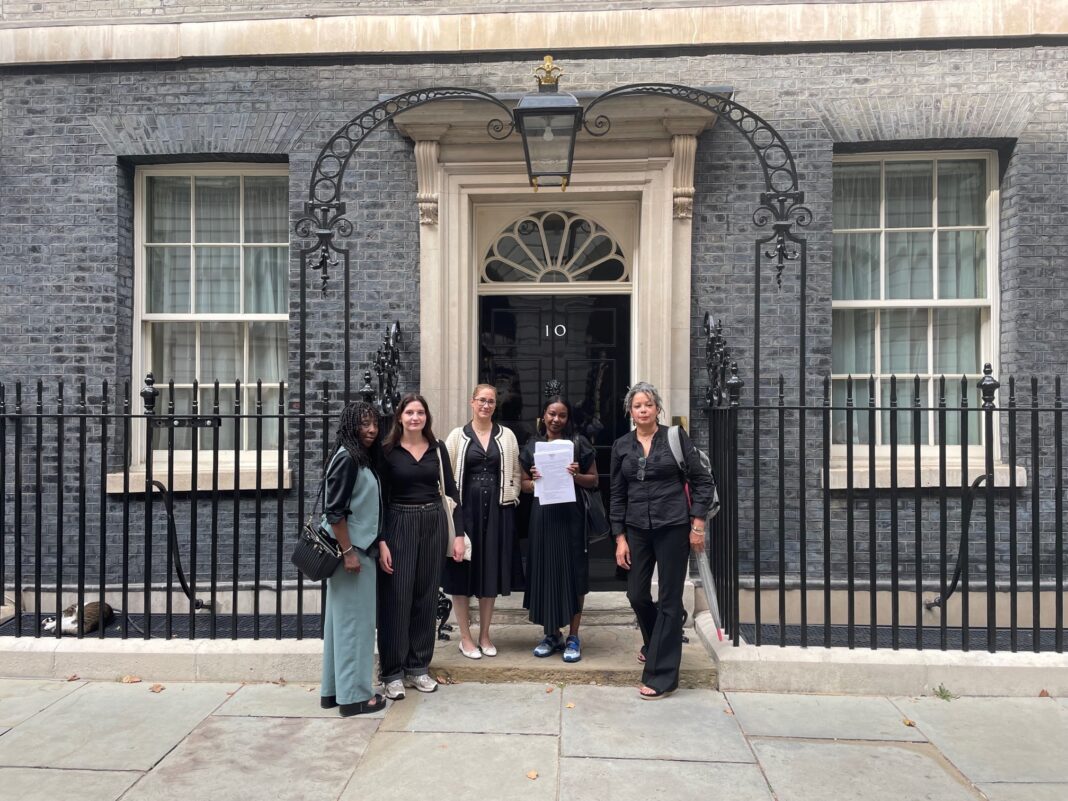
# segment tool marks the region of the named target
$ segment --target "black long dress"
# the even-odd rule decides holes
[[[543,506],[534,498],[530,516],[527,590],[523,605],[529,612],[529,621],[542,625],[545,633],[555,633],[570,622],[573,616],[582,610],[583,597],[589,592],[588,561],[583,510],[580,502]],[[595,457],[595,450],[584,437],[576,436],[579,472],[586,472]],[[545,436],[529,439],[520,455],[521,466],[529,474],[534,464],[535,442],[546,441]]]
[[[488,448],[484,449],[471,426],[466,424],[463,433],[472,439],[466,450],[461,491],[464,529],[472,541],[472,560],[458,563],[446,556],[443,578],[443,589],[448,594],[484,598],[509,595],[513,589],[523,589],[521,557],[516,543],[515,506],[500,506],[500,487],[501,455],[495,437],[500,431],[496,424],[490,436]]]

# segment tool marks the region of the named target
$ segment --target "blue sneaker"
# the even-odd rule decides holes
[[[551,635],[546,635],[533,650],[534,656],[542,658],[547,657],[557,651],[563,650],[564,646],[560,639],[559,633]]]
[[[578,635],[571,635],[566,638],[566,643],[562,657],[564,662],[573,663],[581,660],[581,644]]]

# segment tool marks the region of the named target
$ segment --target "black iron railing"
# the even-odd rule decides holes
[[[1000,385],[987,364],[982,378],[934,379],[931,399],[920,377],[886,379],[887,392],[877,403],[874,379],[845,380],[836,401],[829,376],[815,382],[823,397],[814,404],[788,402],[783,377],[776,377],[773,402],[747,405],[737,367],[728,368],[721,332],[707,324],[710,380],[707,419],[710,452],[723,498],[723,511],[714,522],[710,556],[725,630],[735,644],[911,648],[1064,651],[1064,412],[1060,379],[1029,379],[1022,394],[1013,378]]]

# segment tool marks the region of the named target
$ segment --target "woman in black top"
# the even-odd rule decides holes
[[[424,398],[411,393],[402,399],[383,448],[382,479],[389,496],[385,533],[379,548],[379,562],[383,574],[379,583],[379,625],[378,632],[380,671],[387,699],[403,698],[405,685],[426,693],[436,691],[437,684],[429,675],[429,665],[434,651],[436,610],[443,554],[449,553],[454,560],[462,561],[464,549],[462,519],[459,513],[459,498],[445,446],[433,436],[431,414]],[[447,523],[438,484],[443,474],[445,492],[457,503],[454,518],[456,538],[449,544]]]
[[[547,657],[559,650],[567,663],[581,660],[581,644],[578,635],[584,598],[588,591],[588,564],[583,507],[581,501],[543,506],[535,498],[530,515],[527,589],[523,606],[529,610],[529,619],[543,627],[544,637],[533,650],[534,656]],[[545,401],[540,418],[543,435],[527,440],[520,457],[523,492],[533,492],[535,482],[540,476],[535,465],[535,443],[560,439],[574,440],[574,461],[567,467],[577,487],[593,488],[597,483],[595,452],[589,442],[573,431],[571,408],[564,398],[554,394]],[[560,630],[565,624],[571,627],[566,641],[561,639]]]
[[[686,468],[685,476],[670,449],[667,427],[657,422],[663,407],[657,389],[645,382],[637,382],[626,395],[625,408],[636,428],[616,440],[612,448],[610,522],[617,533],[616,564],[628,571],[628,596],[643,636],[642,654],[645,664],[640,691],[642,699],[659,699],[677,690],[682,652],[683,589],[688,563],[688,546],[703,551],[706,513],[713,499],[714,482],[684,430],[678,430]],[[658,602],[651,599],[651,578],[655,566],[658,573]],[[690,487],[692,506],[686,496],[686,481]]]

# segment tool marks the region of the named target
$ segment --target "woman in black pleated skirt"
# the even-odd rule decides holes
[[[584,512],[581,501],[543,506],[534,498],[530,516],[527,585],[524,602],[531,621],[542,626],[545,635],[534,649],[534,656],[545,657],[562,650],[565,662],[577,662],[581,657],[581,643],[578,635],[584,600],[589,588]],[[594,449],[586,439],[573,433],[571,407],[561,395],[552,395],[545,401],[540,418],[541,435],[528,441],[520,456],[523,492],[533,492],[535,481],[540,477],[535,464],[535,444],[539,441],[570,440],[574,442],[575,460],[568,467],[577,487],[592,488],[598,483]],[[561,638],[560,630],[565,625],[570,626],[566,641]]]

